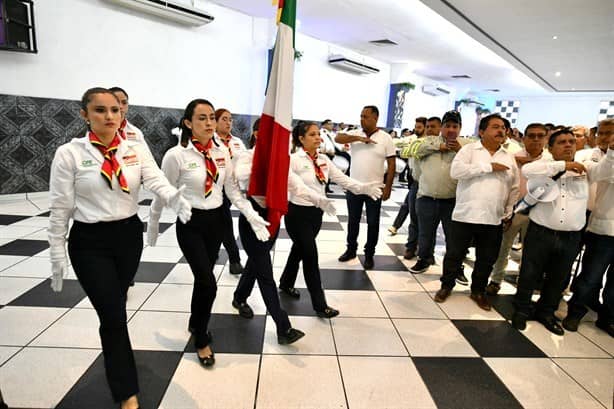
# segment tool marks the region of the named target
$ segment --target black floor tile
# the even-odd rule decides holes
[[[324,289],[337,290],[375,290],[368,276],[364,270],[329,269],[321,269],[321,275],[322,285]]]
[[[16,222],[26,219],[30,218],[31,216],[12,215],[8,215],[0,214],[0,225],[9,225]]]
[[[322,222],[322,225],[321,230],[341,231],[343,230],[343,228],[341,224],[337,222]]]
[[[432,358],[414,357],[412,359],[438,408],[442,409],[477,408],[523,408],[520,404],[497,376],[481,358]]]
[[[163,397],[182,356],[182,352],[160,351],[134,351],[139,383],[139,403],[141,408],[158,408]],[[89,409],[106,409],[115,408],[119,405],[114,403],[106,379],[102,354],[101,353],[90,367],[56,407],[56,409],[71,409],[87,407]]]
[[[136,282],[161,283],[165,279],[169,272],[173,269],[176,264],[174,263],[147,262],[141,261],[134,280]]]
[[[147,206],[151,205],[152,201],[152,199],[144,199],[139,202],[139,205],[146,206]]]
[[[234,314],[212,314],[209,326],[213,339],[210,345],[215,353],[230,353],[253,354],[260,354],[262,350],[264,338],[266,319],[265,315],[256,315],[251,319],[246,319]],[[195,349],[193,340],[191,338],[186,347],[185,352],[194,353]]]
[[[390,248],[393,252],[395,254],[398,256],[403,256],[407,248],[405,247],[405,243],[386,243]]]
[[[395,256],[382,256],[374,255],[374,266],[373,270],[390,271],[406,271],[407,269],[403,263]],[[364,266],[364,255],[359,255],[359,259]]]
[[[538,358],[547,357],[544,353],[526,337],[515,329],[506,321],[470,320],[452,320],[455,325],[476,351],[482,357],[523,357]]]
[[[19,239],[10,242],[1,246],[0,247],[0,255],[28,256],[32,256],[37,254],[45,250],[49,247],[49,243],[45,240],[29,240]]]
[[[57,293],[52,291],[50,284],[51,280],[47,279],[12,301],[8,305],[13,306],[46,307],[72,308],[84,299],[86,295],[80,284],[77,280],[64,279],[62,292]]]
[[[489,297],[494,309],[506,319],[511,320],[515,309],[513,305],[513,301],[514,295],[498,295],[493,297]]]
[[[50,216],[50,211],[45,211],[47,212],[44,212],[38,215],[40,217],[46,217]]]
[[[280,302],[282,307],[289,315],[306,316],[317,316],[313,308],[308,290],[305,288],[297,288],[300,292],[300,298],[298,299],[292,297],[284,293],[280,292],[279,293]]]

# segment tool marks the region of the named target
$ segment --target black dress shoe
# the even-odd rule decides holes
[[[434,297],[434,301],[440,303],[442,303],[446,301],[446,300],[450,295],[452,290],[450,288],[442,287],[437,292]]]
[[[523,313],[517,312],[516,311],[513,315],[512,320],[512,325],[515,329],[520,330],[525,330],[526,328],[526,322],[528,318],[528,315]]]
[[[572,332],[576,332],[578,329],[581,319],[581,317],[577,317],[570,314],[569,314],[564,318],[562,322],[562,327],[563,325],[564,329]]]
[[[345,262],[353,259],[356,258],[356,252],[352,252],[352,251],[347,250],[337,259],[341,262]]]
[[[129,284],[130,287],[133,287],[135,285],[135,281],[133,279]]]
[[[374,257],[370,255],[365,255],[365,260],[363,264],[364,269],[367,270],[372,270],[374,267]]]
[[[595,325],[599,328],[603,330],[607,333],[612,337],[614,337],[614,325],[611,321],[607,321],[604,319],[598,319],[595,323]]]
[[[252,308],[245,302],[239,302],[235,300],[232,301],[232,306],[236,309],[237,309],[240,316],[244,318],[249,319],[253,318],[254,314]]]
[[[211,351],[211,355],[205,356],[206,357],[202,357],[197,353],[197,357],[200,363],[205,367],[210,367],[214,365],[215,363],[215,355],[213,351]]]
[[[339,311],[335,309],[330,307],[326,307],[324,310],[320,311],[316,311],[316,315],[321,318],[332,318],[338,315],[339,315]]]
[[[555,334],[560,336],[564,335],[564,329],[559,325],[554,316],[537,316],[536,319],[539,322],[547,329],[551,332]]]
[[[290,328],[283,334],[278,334],[277,339],[278,337],[278,344],[285,345],[291,344],[295,342],[301,338],[305,335],[302,331],[292,328]]]
[[[406,249],[404,253],[403,258],[407,260],[410,260],[416,257],[416,250],[412,249]]]
[[[285,287],[279,286],[279,290],[293,298],[297,298],[296,299],[300,298],[300,291],[293,287]]]
[[[243,273],[243,269],[242,265],[238,262],[234,263],[229,263],[229,273],[233,275],[239,275]]]

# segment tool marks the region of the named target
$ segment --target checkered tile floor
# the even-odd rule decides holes
[[[434,266],[425,274],[413,276],[406,270],[411,263],[402,259],[407,228],[394,237],[387,232],[407,191],[398,186],[383,207],[380,238],[373,271],[365,271],[359,258],[342,264],[336,258],[344,251],[347,211],[341,191],[334,195],[338,216],[326,218],[318,240],[322,278],[329,304],[342,312],[331,321],[313,316],[303,278],[299,278],[300,300],[281,298],[294,326],[308,334],[293,346],[280,346],[276,343],[274,327],[257,290],[249,300],[257,315],[251,320],[240,318],[230,304],[237,278],[228,274],[224,253],[215,269],[219,284],[211,324],[217,361],[213,370],[202,369],[196,359],[187,326],[192,276],[176,243],[173,213],[163,213],[163,230],[156,248],[145,248],[135,285],[128,293],[129,329],[138,367],[141,408],[375,408],[611,408],[614,379],[614,341],[595,327],[589,316],[578,331],[559,338],[532,321],[521,334],[509,325],[513,288],[505,283],[501,295],[494,299],[496,311],[483,312],[468,298],[467,287],[457,287],[447,303],[437,305],[432,298],[439,285],[440,266]],[[10,408],[113,408],[105,378],[96,315],[71,271],[60,295],[49,289],[50,267],[46,234],[48,201],[45,193],[0,198],[0,388]],[[273,252],[275,275],[278,280],[292,243],[283,229]],[[146,221],[149,201],[145,195],[139,214]],[[367,227],[363,223],[359,240],[364,245]],[[440,241],[436,251],[439,265],[444,247]]]

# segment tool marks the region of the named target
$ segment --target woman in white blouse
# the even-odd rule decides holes
[[[74,139],[58,148],[51,166],[50,187],[50,216],[49,237],[52,268],[52,289],[57,292],[61,291],[63,278],[67,269],[66,245],[69,219],[74,220],[68,239],[68,251],[76,276],[95,309],[100,321],[100,334],[107,378],[114,400],[121,403],[121,408],[137,408],[138,380],[126,322],[126,297],[128,286],[136,273],[143,247],[142,224],[137,214],[140,184],[159,196],[162,204],[168,204],[177,212],[182,222],[190,220],[190,205],[176,188],[170,185],[144,145],[140,142],[121,138],[118,133],[121,117],[119,101],[112,92],[104,88],[92,88],[84,93],[81,103],[81,116],[87,121],[88,131],[84,137]]]
[[[189,103],[185,110],[181,123],[182,129],[182,138],[188,142],[186,147],[179,145],[172,148],[165,154],[162,163],[162,169],[170,182],[176,186],[185,186],[184,195],[192,206],[192,219],[186,224],[176,223],[176,231],[178,243],[194,275],[194,283],[191,304],[191,314],[188,326],[189,331],[193,333],[198,359],[204,367],[211,367],[215,362],[214,354],[210,346],[212,335],[207,329],[217,289],[213,268],[223,238],[224,226],[223,192],[233,204],[241,211],[257,238],[264,241],[269,239],[266,221],[260,217],[241,193],[233,175],[233,166],[228,149],[213,138],[216,127],[215,111],[213,105],[205,99],[195,99]],[[161,200],[156,197],[152,203],[148,233],[148,242],[151,246],[155,245],[158,232],[158,226],[162,205]]]
[[[316,239],[322,224],[323,211],[312,204],[291,193],[289,201],[288,212],[285,217],[285,227],[293,243],[288,259],[279,283],[280,290],[295,298],[300,298],[300,292],[294,288],[300,262],[302,261],[305,280],[311,299],[313,307],[319,317],[330,318],[338,315],[339,311],[327,305],[321,282]],[[294,144],[298,149],[291,157],[290,166],[291,170],[300,177],[306,186],[317,193],[324,195],[326,186],[329,180],[356,194],[365,194],[376,200],[381,197],[383,184],[377,182],[364,184],[348,177],[332,163],[326,155],[317,153],[322,141],[319,128],[315,122],[300,122],[294,127],[292,135]]]

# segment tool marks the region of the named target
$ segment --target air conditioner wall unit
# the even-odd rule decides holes
[[[436,84],[431,84],[427,85],[422,86],[422,92],[426,94],[434,96],[438,96],[447,95],[451,93],[451,91],[444,86]]]
[[[338,54],[330,55],[328,59],[329,64],[337,68],[354,73],[365,74],[377,73],[380,71],[378,68],[370,66],[366,64],[349,58]]]
[[[158,0],[107,0],[107,1],[129,8],[183,24],[193,26],[201,26],[209,23],[214,20],[213,16],[204,11],[178,2]]]

